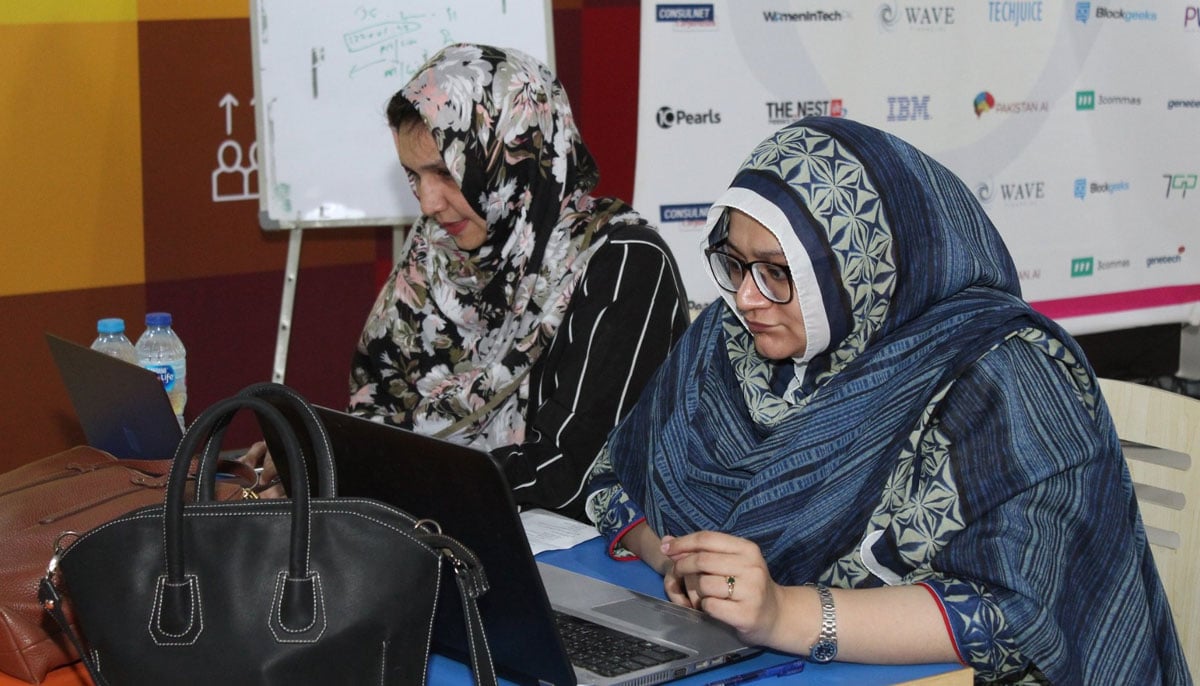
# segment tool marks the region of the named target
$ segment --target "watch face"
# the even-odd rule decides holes
[[[837,651],[836,643],[826,640],[818,640],[810,649],[809,659],[818,663],[826,663],[831,661],[836,657]]]

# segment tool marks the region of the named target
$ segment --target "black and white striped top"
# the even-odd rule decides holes
[[[584,481],[609,432],[632,407],[644,387],[688,324],[688,303],[675,261],[659,233],[640,224],[617,228],[592,257],[554,339],[532,369],[525,443],[493,450],[513,490],[517,504],[523,508],[539,507],[583,519]]]

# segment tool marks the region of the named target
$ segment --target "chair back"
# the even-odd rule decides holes
[[[1154,559],[1166,591],[1182,645],[1194,678],[1200,668],[1200,593],[1197,588],[1200,577],[1200,463],[1200,399],[1137,383],[1101,378],[1100,387],[1114,421],[1131,476]]]

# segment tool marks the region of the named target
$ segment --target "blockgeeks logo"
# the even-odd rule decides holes
[[[1157,22],[1157,14],[1152,10],[1131,10],[1123,8],[1114,8],[1106,6],[1096,6],[1093,14],[1092,9],[1093,2],[1082,1],[1075,4],[1076,20],[1081,23],[1086,23],[1092,14],[1098,20],[1119,20],[1127,23],[1144,21]]]
[[[707,112],[699,113],[690,113],[680,109],[665,106],[659,108],[656,114],[656,123],[660,128],[668,129],[678,125],[704,125],[719,124],[721,120],[721,114],[710,108]]]
[[[843,117],[846,112],[841,98],[826,100],[782,101],[766,102],[768,123],[775,125],[781,125],[788,124],[807,116],[820,116]]]
[[[1089,183],[1086,178],[1078,178],[1074,181],[1073,188],[1073,197],[1083,200],[1089,193],[1094,194],[1112,194],[1130,189],[1130,184],[1128,181],[1106,182],[1093,182]]]

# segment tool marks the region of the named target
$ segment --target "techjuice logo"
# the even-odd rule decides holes
[[[1050,108],[1048,101],[1025,101],[1003,102],[997,101],[989,91],[982,91],[975,96],[973,103],[973,108],[978,119],[986,112],[993,111],[1004,114],[1024,114],[1048,112]]]
[[[921,120],[928,120],[932,118],[929,112],[929,102],[932,96],[925,95],[921,96],[887,96],[888,106],[887,122],[905,122]]]
[[[1010,24],[1015,27],[1025,23],[1034,22],[1039,23],[1043,21],[1043,0],[1009,1],[990,0],[988,4],[988,21],[992,23],[999,23]]]
[[[1081,1],[1076,3],[1075,10],[1076,20],[1081,23],[1087,23],[1090,17],[1100,20],[1119,20],[1127,23],[1136,22],[1157,22],[1157,14],[1152,10],[1133,10],[1122,8],[1113,8],[1105,6],[1096,6],[1093,13],[1093,2]]]
[[[807,116],[820,116],[843,117],[847,114],[841,98],[825,100],[781,101],[772,101],[766,103],[768,123],[775,125],[785,125]]]
[[[660,223],[672,223],[701,224],[706,223],[708,211],[711,207],[711,203],[693,203],[689,204],[660,205]]]
[[[1188,191],[1197,189],[1198,175],[1194,174],[1162,174],[1167,181],[1166,197],[1171,199],[1173,191],[1176,191],[1175,196],[1181,199],[1186,198]]]
[[[1113,194],[1119,192],[1130,190],[1130,184],[1128,181],[1106,182],[1088,182],[1086,178],[1078,178],[1074,181],[1073,188],[1073,196],[1081,200],[1085,199],[1088,194]]]
[[[1111,106],[1116,105],[1137,106],[1141,106],[1142,102],[1141,98],[1137,96],[1126,96],[1098,95],[1093,91],[1076,91],[1075,104],[1076,111],[1095,110],[1097,106]]]
[[[707,112],[699,113],[690,113],[680,109],[664,106],[656,112],[656,123],[660,128],[667,129],[677,126],[720,124],[721,120],[721,114],[710,108]]]
[[[1088,277],[1092,276],[1094,272],[1094,258],[1090,256],[1089,257],[1073,258],[1070,264],[1070,278]]]
[[[956,7],[951,5],[907,5],[901,6],[897,3],[885,3],[880,6],[877,15],[881,27],[889,31],[902,27],[918,30],[942,30],[955,24],[956,20]]]
[[[672,24],[679,28],[710,28],[715,26],[714,4],[658,4],[655,8],[655,22],[660,23],[667,23]]]

